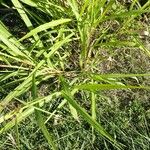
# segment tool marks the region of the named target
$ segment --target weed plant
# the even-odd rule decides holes
[[[89,149],[98,150],[122,149],[133,150],[150,150],[150,108],[150,96],[149,92],[150,88],[150,48],[149,23],[150,1],[145,1],[131,0],[128,4],[126,1],[112,0],[42,0],[12,0],[10,1],[0,0],[0,19],[0,104],[0,150],[15,149],[21,150],[30,149],[77,150]]]

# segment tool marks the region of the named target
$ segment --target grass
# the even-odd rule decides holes
[[[149,23],[150,1],[144,3],[134,0],[127,6],[125,2],[100,0],[84,1],[71,0],[51,1],[46,0],[42,1],[36,0],[13,0],[9,2],[1,1],[1,8],[13,11],[1,16],[0,29],[0,85],[0,149],[61,149],[136,149],[148,150],[150,144],[149,125],[150,117],[149,102],[150,78],[149,59],[150,55],[149,48]],[[9,15],[13,16],[9,21]],[[17,18],[18,23],[13,22]]]

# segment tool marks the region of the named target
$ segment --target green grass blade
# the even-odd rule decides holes
[[[99,134],[104,137],[111,141],[114,145],[115,143],[115,146],[120,148],[120,145],[117,143],[116,142],[104,129],[101,125],[90,116],[80,105],[76,103],[76,102],[73,98],[70,93],[66,91],[62,91],[62,94],[67,101],[74,107],[77,111],[88,123],[94,127],[96,131],[98,131]]]
[[[134,47],[136,46],[136,43],[134,42],[130,42],[132,41],[128,42],[130,41],[113,41],[115,42],[110,42],[102,43],[95,45],[95,47],[104,46],[108,46],[119,47],[123,47],[127,46]]]
[[[93,91],[100,90],[104,90],[119,89],[145,89],[150,90],[150,87],[148,86],[137,86],[125,85],[111,84],[80,84],[82,85],[77,85],[73,87],[79,90],[86,90]]]
[[[15,71],[11,73],[6,73],[2,76],[0,76],[0,83],[1,83],[6,80],[12,77],[14,77],[22,74],[17,71]],[[23,75],[27,75],[23,73],[22,75],[25,76]]]
[[[31,30],[33,29],[33,26],[30,20],[24,10],[22,6],[18,0],[12,0],[12,2],[20,15],[22,19],[30,31]],[[41,41],[40,40],[39,36],[36,34],[35,33],[34,37],[36,41],[40,41],[39,46],[39,47],[43,47],[43,45]]]
[[[80,15],[78,11],[78,6],[76,0],[67,0],[68,3],[72,9],[73,12],[75,16],[78,21],[81,21]]]
[[[17,117],[14,118],[16,118],[15,121],[16,119],[15,124],[16,137],[17,149],[20,150],[20,142],[19,133],[18,124]]]
[[[118,14],[112,14],[114,15],[103,17],[105,18],[101,21],[104,21],[110,19],[122,18],[126,18],[130,16],[136,15],[140,15],[145,13],[149,13],[150,11],[150,9],[143,10],[139,9],[141,10],[133,10],[125,12]]]
[[[19,0],[26,4],[32,7],[38,7],[34,1],[32,0]]]
[[[46,23],[42,25],[41,25],[38,27],[32,30],[19,40],[20,41],[21,41],[32,36],[33,36],[42,31],[44,31],[50,28],[63,24],[68,22],[72,20],[70,19],[61,19],[53,21],[52,21],[48,23]]]
[[[25,90],[31,86],[32,76],[37,69],[41,67],[44,63],[45,61],[44,60],[40,62],[30,74],[23,83],[19,85],[19,86],[15,88],[15,90],[11,92],[5,97],[3,101],[0,102],[0,113],[8,103],[15,97],[19,95],[24,92],[25,92]]]
[[[96,19],[94,23],[94,27],[97,27],[98,26],[101,21],[102,23],[103,17],[104,19],[108,11],[110,11],[112,8],[112,6],[115,2],[115,0],[113,0],[109,1],[109,2],[101,15]]]
[[[29,30],[30,29],[33,27],[31,22],[25,12],[23,8],[18,0],[12,0],[12,2],[20,15],[22,19],[25,23]]]
[[[53,141],[52,137],[48,131],[48,128],[47,130],[45,123],[44,125],[44,121],[42,115],[40,111],[36,109],[35,112],[36,119],[39,126],[44,135],[47,140],[49,144],[52,148],[54,150],[58,149],[56,147],[56,146]],[[33,99],[36,99],[37,97],[37,89],[35,81],[36,83],[35,79],[36,81],[35,76],[36,71],[33,75],[32,84],[32,95]],[[36,106],[39,107],[39,105]]]
[[[41,114],[42,113],[38,111],[40,110],[35,110],[36,118],[38,124],[40,128],[43,133],[49,144],[52,148],[53,150],[57,150],[56,146],[53,141],[53,139],[49,132],[48,131],[48,130],[45,125],[44,122],[43,118]]]
[[[19,48],[12,43],[11,42],[8,38],[8,37],[5,36],[1,31],[0,29],[0,40],[3,41],[4,44],[8,46],[9,50],[8,52],[12,55],[14,56],[18,56],[19,57],[20,56],[24,58],[28,58],[27,59],[29,58],[22,52],[21,52]]]
[[[48,58],[50,58],[61,46],[68,42],[72,41],[71,37],[75,34],[73,33],[71,33],[71,34],[64,38],[63,40],[56,43],[51,47],[51,51],[45,56]]]
[[[139,38],[134,37],[135,42],[138,46],[140,49],[146,53],[149,58],[150,56],[150,50],[142,43],[143,42],[138,39]]]
[[[150,76],[150,74],[93,74],[95,73],[92,74],[88,73],[90,77],[91,76],[93,79],[97,80],[96,79],[98,80],[99,78],[101,81],[101,78],[122,78],[135,77],[145,77],[143,76],[147,77],[145,76]]]
[[[31,58],[27,55],[25,55],[29,53],[28,52],[25,48],[13,35],[8,32],[8,30],[4,24],[0,21],[0,36],[1,42],[2,40],[4,44],[7,45],[7,46],[8,47],[3,49],[5,50],[9,53],[14,56],[20,56],[17,58],[21,57],[21,59],[23,58],[30,61],[31,62],[32,62]]]
[[[112,143],[115,145],[113,146],[117,146],[115,147],[120,149],[121,148],[119,144],[108,134],[110,133],[107,133],[103,127],[86,112],[85,109],[80,106],[74,99],[69,89],[68,85],[65,81],[63,77],[60,77],[60,79],[63,85],[63,89],[62,94],[67,101],[74,107],[77,111],[90,125],[94,127],[97,132],[102,136],[106,138]]]
[[[4,52],[0,52],[0,58],[3,57],[9,58],[7,60],[9,59],[11,61],[17,61],[19,64],[20,62],[25,65],[34,66],[34,63],[33,62],[26,59],[24,59],[10,55]],[[7,48],[9,51],[8,47]]]
[[[91,92],[91,112],[93,120],[97,121],[96,120],[96,94],[93,92]],[[95,139],[94,131],[94,127],[92,127],[92,139],[93,143]]]
[[[54,97],[60,97],[61,93],[60,92],[56,92],[52,94],[42,98],[37,98],[34,100],[25,104],[26,105],[20,108],[20,109],[15,111],[13,110],[8,113],[5,113],[7,114],[1,116],[0,119],[0,123],[3,123],[4,121],[8,121],[7,125],[4,128],[0,129],[0,134],[8,130],[14,126],[15,124],[15,120],[16,118],[17,120],[18,124],[19,123],[25,119],[32,114],[33,114],[35,109],[34,106],[38,104],[41,108],[45,103],[49,103]],[[14,117],[15,115],[17,117],[15,118]]]
[[[96,95],[93,91],[91,94],[91,111],[92,117],[95,121],[96,119]]]
[[[7,27],[0,21],[0,33],[6,36],[9,40],[9,42],[10,40],[12,44],[13,42],[13,44],[21,49],[25,49],[23,45],[9,32]]]

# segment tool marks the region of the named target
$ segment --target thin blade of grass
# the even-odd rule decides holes
[[[65,91],[62,91],[62,94],[67,101],[74,107],[77,111],[88,123],[94,127],[97,132],[98,130],[98,133],[102,136],[106,138],[113,144],[114,144],[114,146],[120,149],[121,148],[119,144],[117,143],[116,142],[104,129],[101,125],[90,116],[80,105],[78,105],[69,92]]]
[[[103,127],[86,112],[85,109],[80,106],[74,99],[69,89],[68,85],[65,81],[63,77],[60,77],[61,81],[63,85],[63,89],[62,94],[67,101],[71,104],[84,119],[92,126],[93,126],[98,133],[109,141],[113,144],[114,144],[115,147],[120,149],[121,148],[120,144],[119,144],[111,137],[109,133],[107,133]]]
[[[80,15],[78,10],[78,6],[76,0],[67,0],[68,3],[72,9],[73,12],[75,16],[78,21],[81,21]]]
[[[101,90],[105,90],[120,89],[145,89],[150,90],[150,87],[148,86],[137,86],[125,85],[111,84],[80,84],[82,85],[77,85],[73,87],[79,90],[87,90],[92,91]]]
[[[9,32],[7,27],[0,21],[0,33],[5,35],[11,42],[12,43],[21,49],[25,49],[23,45]]]
[[[90,76],[94,79],[98,79],[96,80],[100,79],[101,81],[101,78],[121,78],[134,77],[145,77],[143,76],[147,77],[145,76],[150,76],[150,74],[146,73],[148,74],[98,74],[90,73],[92,74],[88,73],[89,75]]]
[[[42,31],[44,31],[50,28],[63,24],[71,21],[71,19],[58,19],[60,20],[55,20],[48,23],[46,23],[42,25],[41,25],[38,27],[32,30],[19,40],[20,41],[21,41],[32,36],[33,36]]]
[[[32,59],[27,55],[25,55],[29,53],[28,52],[22,44],[10,33],[9,33],[7,28],[0,20],[0,38],[7,47],[2,49],[6,50],[9,53],[14,56],[19,56],[18,58],[22,57],[21,58],[21,59],[23,58],[30,61],[31,63],[32,61]]]
[[[102,20],[103,21],[105,21],[111,19],[120,18],[124,18],[135,15],[140,15],[145,13],[149,13],[150,11],[150,9],[143,10],[139,9],[141,10],[133,10],[121,13],[117,14],[112,14],[114,15],[104,17]]]
[[[91,92],[91,112],[93,120],[97,121],[96,120],[96,94],[93,92]],[[92,127],[92,139],[93,143],[95,139],[94,131],[94,127]]]
[[[24,58],[30,59],[22,52],[21,52],[19,48],[12,43],[11,42],[8,38],[8,37],[5,36],[1,31],[0,29],[0,40],[4,41],[2,42],[4,43],[8,46],[9,50],[9,51],[6,49],[8,53],[9,53],[14,56],[20,57],[20,55],[23,59]]]
[[[15,125],[16,139],[17,149],[20,150],[20,142],[19,131],[17,118],[16,116],[15,119],[16,117],[15,121]]]
[[[5,97],[3,101],[0,102],[0,113],[8,103],[15,97],[19,95],[23,92],[24,92],[26,88],[30,87],[32,79],[32,75],[33,75],[35,71],[43,65],[45,61],[44,60],[40,62],[30,74],[23,83],[19,85],[19,86],[15,88],[15,90],[11,92]]]
[[[62,94],[60,92],[56,92],[52,94],[45,97],[40,98],[36,98],[36,99],[30,102],[23,104],[26,106],[21,107],[19,110],[15,111],[13,110],[8,113],[5,113],[7,114],[1,116],[0,119],[0,123],[2,123],[6,121],[9,121],[6,123],[10,125],[7,125],[11,127],[9,128],[7,128],[5,127],[1,129],[0,130],[0,134],[8,130],[15,125],[15,121],[14,116],[18,117],[17,118],[17,122],[19,123],[23,120],[29,116],[34,113],[34,107],[35,105],[39,105],[41,108],[45,103],[49,103],[54,97],[58,97]],[[60,105],[59,107],[61,107]]]
[[[36,3],[32,0],[19,0],[26,4],[32,7],[38,7]]]
[[[58,149],[56,147],[56,146],[53,141],[51,134],[49,133],[47,128],[45,124],[44,123],[43,117],[40,111],[36,109],[35,108],[35,112],[36,120],[40,128],[43,133],[49,144],[52,148],[54,150]],[[35,75],[36,71],[33,75],[32,84],[32,95],[33,99],[36,99],[38,97],[37,92],[36,82]],[[39,107],[39,104],[37,104],[37,107]]]
[[[30,31],[31,30],[33,29],[33,26],[30,20],[24,10],[22,6],[18,0],[12,0],[12,2],[20,15],[22,19]],[[43,47],[42,41],[41,43],[39,36],[36,34],[34,36],[33,34],[35,41],[40,41],[39,43],[39,47]]]
[[[119,47],[123,47],[128,46],[133,47],[137,46],[135,42],[123,41],[113,41],[115,42],[110,42],[102,43],[95,45],[95,47],[104,46],[108,46]]]
[[[101,15],[95,20],[94,25],[96,28],[98,26],[101,21],[102,23],[102,21],[105,17],[108,11],[110,11],[112,8],[112,6],[115,2],[115,0],[113,0],[109,1],[109,2]]]
[[[56,43],[51,47],[51,51],[45,56],[48,58],[50,58],[61,46],[68,42],[72,41],[71,37],[75,34],[73,33],[71,33],[71,34],[64,38],[63,40]]]
[[[15,59],[15,61],[20,62],[25,65],[34,66],[34,63],[33,62],[26,59],[24,59],[10,55],[3,52],[0,52],[0,57],[6,57],[8,61],[9,58],[10,61],[14,61]],[[9,50],[8,46],[7,49]]]

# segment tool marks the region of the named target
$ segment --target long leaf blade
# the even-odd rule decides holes
[[[32,30],[19,40],[20,41],[24,40],[25,39],[35,35],[40,32],[48,29],[54,27],[68,22],[72,20],[70,19],[58,19],[60,20],[55,20],[48,23],[46,23],[42,25],[41,25],[36,28]]]

